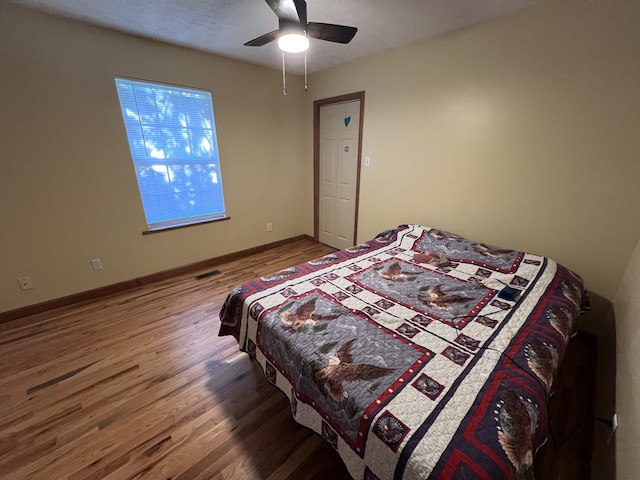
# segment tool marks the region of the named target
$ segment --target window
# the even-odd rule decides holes
[[[140,192],[149,230],[152,231],[226,218],[211,93],[204,91],[117,78],[116,85]]]

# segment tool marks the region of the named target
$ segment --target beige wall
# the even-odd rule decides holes
[[[640,445],[640,412],[638,408],[640,396],[640,275],[640,241],[637,246],[614,299],[616,314],[617,346],[617,388],[616,409],[619,416],[619,427],[616,440],[618,471],[616,476],[620,479],[628,479],[637,478],[640,470],[640,457],[637,450]]]
[[[2,4],[0,19],[0,138],[4,173],[0,178],[0,312],[304,233],[313,233],[311,110],[312,100],[365,89],[364,154],[372,156],[372,167],[362,169],[358,240],[400,223],[415,222],[452,230],[480,240],[550,255],[583,275],[591,289],[611,299],[640,234],[640,221],[634,209],[640,202],[636,179],[640,177],[639,95],[640,71],[639,7],[636,1],[580,2],[566,1],[541,4],[492,21],[310,76],[311,92],[303,94],[300,79],[291,75],[288,97],[281,96],[279,72],[44,15]],[[115,74],[209,89],[213,92],[229,221],[143,237],[144,221],[112,78]],[[29,274],[37,287],[27,292],[19,291],[17,277]],[[102,257],[105,270],[93,273],[87,260]],[[274,222],[274,233],[265,232],[266,221]]]
[[[383,230],[402,223],[418,223],[451,230],[475,239],[549,255],[583,275],[589,288],[611,299],[640,235],[640,189],[637,185],[640,174],[640,93],[640,2],[547,2],[476,26],[313,75],[309,81],[313,100],[365,89],[363,153],[372,157],[372,167],[362,169],[358,235],[360,242]],[[306,117],[311,124],[311,106]]]
[[[0,312],[106,285],[293,236],[303,233],[307,189],[293,179],[308,173],[301,155],[304,144],[299,135],[290,135],[291,127],[304,121],[299,78],[290,78],[290,94],[284,98],[281,93],[281,75],[276,71],[68,21],[4,4],[0,4],[0,174]],[[146,227],[115,87],[115,74],[211,90],[213,96],[226,205],[232,220],[146,236],[140,234]],[[29,275],[37,288],[24,292],[19,290],[17,277]],[[101,257],[105,270],[93,272],[89,258]],[[272,234],[265,231],[269,220],[274,226]]]

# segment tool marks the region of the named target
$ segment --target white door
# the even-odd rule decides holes
[[[360,100],[320,106],[319,139],[319,224],[318,238],[320,242],[338,249],[343,249],[354,245],[354,238],[356,207],[359,127],[360,121]]]

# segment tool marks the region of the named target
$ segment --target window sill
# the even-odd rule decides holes
[[[211,220],[206,220],[204,221],[191,223],[183,225],[169,227],[153,230],[146,230],[142,232],[142,235],[147,235],[160,233],[168,231],[186,228],[200,225],[218,222],[223,221],[230,220],[231,217],[226,216],[222,218]]]

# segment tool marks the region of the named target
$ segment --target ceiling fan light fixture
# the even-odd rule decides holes
[[[303,34],[299,33],[289,33],[281,35],[278,39],[278,45],[281,50],[288,53],[298,53],[306,51],[309,47],[309,41],[307,37]]]

